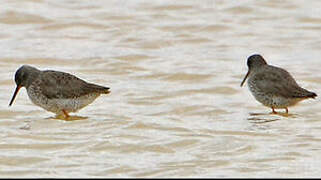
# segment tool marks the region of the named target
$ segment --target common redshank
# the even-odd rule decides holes
[[[28,95],[30,99],[34,104],[39,106],[46,110],[57,114],[57,116],[62,115],[67,119],[70,112],[75,112],[88,105],[94,101],[98,97],[102,94],[106,94],[110,93],[109,87],[105,87],[87,82],[75,76],[68,73],[57,71],[49,70],[41,71],[34,67],[28,65],[24,65],[18,69],[15,74],[15,82],[17,86],[15,90],[12,98],[9,104],[11,106],[17,94],[21,87],[25,87]]]
[[[288,107],[296,105],[299,102],[305,99],[312,98],[316,98],[317,94],[300,87],[296,82],[294,78],[285,70],[281,68],[270,65],[268,65],[262,56],[258,54],[255,54],[250,56],[247,60],[248,71],[246,75],[241,84],[242,87],[248,76],[248,87],[255,99],[264,105],[268,107],[272,108],[272,113],[277,113],[274,109],[285,109],[287,115],[288,113]]]

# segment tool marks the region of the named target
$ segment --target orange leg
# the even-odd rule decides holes
[[[275,108],[271,107],[272,108],[272,112],[273,114],[277,114],[277,112],[273,109]]]
[[[286,114],[288,114],[288,108],[286,106],[285,111],[286,109]]]
[[[64,114],[66,119],[70,117],[68,113],[63,109],[62,111]]]

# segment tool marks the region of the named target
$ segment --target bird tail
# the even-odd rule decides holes
[[[109,94],[111,92],[109,87],[104,87],[104,89],[102,91],[103,94]]]
[[[313,92],[307,90],[303,88],[299,88],[301,89],[298,89],[293,97],[296,98],[304,99],[311,98],[315,99],[317,96],[317,94]]]
[[[109,94],[110,92],[110,88],[108,87],[106,87],[90,83],[90,85],[88,82],[87,87],[90,91],[95,92],[102,94]]]
[[[311,98],[315,99],[317,96],[317,94],[313,92],[309,92],[309,95],[308,93],[307,98]]]

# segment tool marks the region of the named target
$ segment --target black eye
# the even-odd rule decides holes
[[[27,74],[25,73],[22,74],[22,79],[26,79],[27,78]]]

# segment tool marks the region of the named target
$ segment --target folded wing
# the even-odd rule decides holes
[[[270,65],[268,70],[268,68],[263,71],[258,73],[253,77],[255,81],[255,85],[258,90],[267,94],[271,94],[276,96],[280,96],[288,98],[313,98],[317,96],[316,94],[305,89],[300,87],[296,82],[292,76],[285,70],[277,67],[271,66]],[[272,68],[275,70],[270,70],[270,68]]]
[[[41,76],[41,82],[40,84],[42,93],[48,98],[50,99],[57,98],[65,98],[63,99],[75,98],[86,95],[90,93],[94,93],[107,94],[110,92],[108,87],[105,87],[89,83],[75,76],[68,73],[61,72],[55,71],[43,71],[43,76]]]

